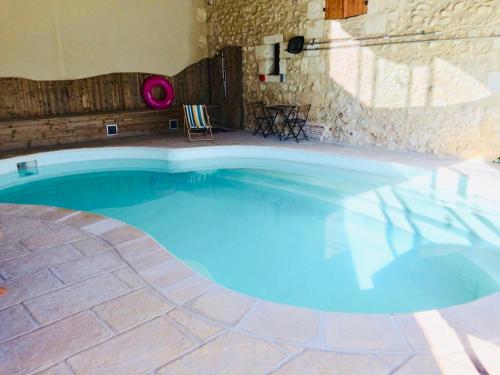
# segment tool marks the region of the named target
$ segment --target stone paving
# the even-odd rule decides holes
[[[246,296],[221,287],[190,270],[146,234],[118,221],[86,213],[41,206],[0,205],[0,287],[8,290],[0,299],[0,374],[246,374],[417,374],[500,374],[500,293],[462,306],[413,314],[369,315],[329,313],[280,305]]]

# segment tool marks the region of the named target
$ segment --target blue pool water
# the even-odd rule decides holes
[[[487,202],[480,201],[472,207],[432,192],[404,187],[404,179],[390,178],[340,169],[268,161],[264,163],[248,161],[237,168],[197,168],[196,163],[180,168],[172,163],[124,160],[105,163],[67,164],[62,167],[41,168],[39,176],[23,179],[9,178],[10,185],[0,190],[0,202],[49,205],[93,212],[122,220],[150,234],[189,266],[226,287],[267,300],[299,306],[341,312],[381,313],[418,311],[464,303],[500,290],[499,212]],[[272,167],[277,170],[262,169],[261,164]]]

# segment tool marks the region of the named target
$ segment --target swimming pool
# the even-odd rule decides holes
[[[2,161],[0,165],[0,202],[49,205],[93,212],[121,220],[148,233],[190,267],[228,288],[267,300],[298,306],[338,312],[383,313],[410,312],[444,307],[469,302],[500,290],[500,267],[499,204],[494,195],[460,189],[452,191],[452,186],[439,187],[435,172],[397,164],[303,152],[254,147],[215,147],[208,149],[169,150],[138,148],[66,151]],[[19,161],[37,160],[38,174],[21,177],[13,168]]]

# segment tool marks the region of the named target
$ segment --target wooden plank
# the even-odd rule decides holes
[[[361,15],[367,13],[367,1],[365,0],[344,0],[344,18],[347,18],[356,16]]]
[[[326,0],[326,14],[325,18],[328,19],[340,19],[344,18],[344,1],[346,0]]]

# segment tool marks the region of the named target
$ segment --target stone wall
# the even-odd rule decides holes
[[[207,8],[209,53],[213,53],[225,45],[240,45],[244,47],[244,81],[245,123],[248,128],[254,127],[248,104],[259,99],[269,103],[312,103],[311,122],[324,128],[321,140],[397,149],[466,157],[483,156],[492,159],[500,156],[500,36],[500,0],[369,0],[368,14],[339,21],[324,21],[323,0],[215,0],[213,6]],[[295,56],[284,54],[285,82],[259,82],[259,73],[265,73],[268,48],[265,44],[283,40],[282,50],[290,37],[303,34],[309,42],[314,39],[325,43],[306,47],[311,50]]]

